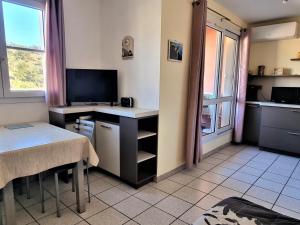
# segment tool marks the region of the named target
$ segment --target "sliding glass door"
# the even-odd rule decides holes
[[[205,69],[204,80],[204,101],[202,123],[203,134],[206,135],[219,134],[232,128],[233,122],[236,88],[236,77],[238,41],[238,36],[227,31],[219,30],[215,28],[207,26],[206,33]]]

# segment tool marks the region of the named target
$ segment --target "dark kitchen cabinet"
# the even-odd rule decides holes
[[[245,117],[244,121],[244,125],[243,140],[245,143],[254,144],[258,144],[260,135],[261,117],[261,106],[257,104],[246,104]]]

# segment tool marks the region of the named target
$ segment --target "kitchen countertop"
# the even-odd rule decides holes
[[[91,111],[97,112],[110,114],[114,115],[127,117],[132,118],[138,118],[157,115],[159,114],[159,111],[154,109],[149,109],[133,108],[129,108],[117,106],[95,105],[97,106],[81,106],[61,107],[53,107],[49,108],[49,111],[54,112],[61,114],[81,113],[82,112],[93,112]]]
[[[259,101],[246,101],[247,104],[254,104],[262,106],[274,107],[289,108],[299,108],[300,110],[300,105],[293,104],[289,104],[277,103],[273,102]]]

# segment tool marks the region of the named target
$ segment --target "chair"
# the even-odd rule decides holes
[[[59,189],[58,174],[69,170],[72,169],[72,191],[75,192],[75,181],[74,176],[75,172],[74,167],[75,169],[75,164],[70,164],[58,167],[49,170],[52,174],[54,173],[55,186],[56,200],[57,213],[57,217],[61,217],[60,206],[60,198]],[[76,132],[87,137],[88,137],[92,144],[94,143],[94,135],[95,123],[92,121],[87,120],[78,118],[76,121],[75,127],[74,127]],[[46,212],[45,211],[44,200],[44,191],[43,184],[42,182],[43,178],[42,174],[39,174],[39,179],[41,194],[41,203],[42,213]],[[89,177],[89,159],[87,158],[84,162],[84,163],[86,167],[87,176],[88,198],[88,202],[90,203],[91,201]]]
[[[80,118],[76,120],[76,123],[75,128],[79,134],[83,135],[89,138],[89,139],[93,146],[94,146],[95,142],[94,136],[95,126],[95,122],[93,121],[87,120],[91,118],[89,117],[83,117],[83,119]],[[87,157],[87,160],[84,160],[84,164],[86,165],[87,183],[88,189],[88,200],[90,204],[90,192],[89,173],[89,160]],[[72,179],[72,188],[74,192],[75,187],[74,183],[74,179]]]

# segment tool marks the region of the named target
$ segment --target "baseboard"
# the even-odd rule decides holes
[[[155,182],[159,182],[166,179],[171,176],[185,169],[186,167],[186,165],[184,164],[164,174],[159,176],[154,179]]]
[[[186,164],[184,164],[166,173],[159,176],[154,179],[155,182],[159,182],[166,179],[171,176],[185,169],[186,168]],[[204,159],[210,156],[231,145],[231,143],[227,143],[225,144],[220,146],[203,155],[203,159]]]
[[[232,143],[227,143],[225,144],[224,144],[214,149],[203,155],[203,159],[204,159],[216,153],[225,148],[230,146],[231,144]]]

